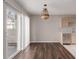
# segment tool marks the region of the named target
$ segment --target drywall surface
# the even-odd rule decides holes
[[[62,21],[62,18],[68,15],[59,16],[55,15],[57,16],[49,16],[51,17],[47,20],[40,19],[42,18],[39,16],[31,16],[30,25],[30,32],[31,30],[30,34],[31,42],[61,42],[62,40],[62,34],[63,32],[68,33],[73,33],[74,32],[75,33],[76,32],[75,25],[72,26],[74,27],[68,28],[65,30],[63,29],[61,25]],[[72,36],[73,40],[75,42],[74,40],[76,40],[76,38],[73,38],[76,36],[74,35]],[[77,21],[76,20],[75,17],[73,20]],[[71,14],[70,16],[72,16]],[[74,17],[74,16],[73,15],[73,17]]]
[[[11,7],[15,9],[20,12],[25,14],[28,15],[26,10],[18,3],[17,2],[16,0],[4,0],[5,3]]]
[[[59,16],[49,16],[51,17],[47,20],[40,19],[42,18],[39,16],[31,16],[31,18],[30,23],[31,21],[30,26],[31,33],[29,34],[31,34],[30,39],[31,37],[31,42],[60,42],[61,36],[61,17]]]
[[[23,17],[22,22],[22,33],[23,45],[23,50],[27,45],[28,47],[28,45],[30,42],[30,20],[28,16],[24,16],[26,17]]]

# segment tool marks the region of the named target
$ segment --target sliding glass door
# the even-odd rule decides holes
[[[17,10],[9,4],[8,3],[4,3],[4,59],[11,59],[15,57],[13,56],[16,56],[19,52],[23,50],[29,45],[30,41],[30,26],[29,23],[30,25],[30,20],[28,16],[26,14],[22,13],[22,10],[21,12]]]
[[[21,24],[22,26],[21,22],[22,18],[22,14],[21,13],[17,11],[13,8],[7,4],[4,4],[4,44],[5,48],[4,46],[5,50],[4,48],[5,53],[4,51],[5,57],[5,59],[10,59],[14,57],[21,49],[22,45],[21,34],[21,29],[22,27]]]
[[[7,8],[6,11],[6,38],[8,46],[7,45],[8,53],[8,57],[9,57],[17,51],[17,36],[18,38],[17,33],[17,14],[13,9]]]

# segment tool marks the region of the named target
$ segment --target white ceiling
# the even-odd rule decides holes
[[[49,10],[50,15],[75,15],[76,13],[76,0],[47,0],[48,8],[48,12]],[[40,15],[43,7],[43,1],[45,0],[15,0],[21,5],[22,5],[25,10],[31,15]]]

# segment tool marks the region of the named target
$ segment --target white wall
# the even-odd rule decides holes
[[[16,10],[25,14],[28,15],[26,10],[18,3],[17,2],[16,0],[4,0],[6,4],[11,5],[11,7],[16,9]]]
[[[26,16],[25,19],[25,40],[24,47],[28,46],[28,45],[30,42],[30,18]]]
[[[30,18],[29,17],[24,15],[22,21],[22,35],[23,45],[23,49],[27,47],[30,42]]]
[[[60,42],[61,36],[61,18],[63,17],[57,16],[50,16],[50,18],[46,21],[41,19],[40,16],[31,16],[31,18],[30,22],[31,22],[30,24],[31,28],[30,26],[31,31],[31,34],[30,39],[31,37],[31,42]]]
[[[61,42],[62,44],[62,34],[63,32],[67,33],[73,33],[74,32],[75,34],[76,30],[75,32],[76,28],[75,30],[75,24],[72,26],[74,27],[68,28],[65,30],[64,31],[61,25],[62,17],[65,17],[63,16],[50,16],[50,18],[46,21],[40,18],[42,17],[38,16],[31,16],[31,18],[30,23],[31,21],[30,25],[31,33],[30,34],[31,42]],[[75,36],[77,35],[73,34],[71,35],[73,35],[72,38],[72,39],[74,43],[76,39]],[[76,20],[75,18],[73,19],[71,20],[73,20],[77,21]],[[71,15],[70,15],[68,16],[73,16]],[[74,14],[73,18],[75,16]]]

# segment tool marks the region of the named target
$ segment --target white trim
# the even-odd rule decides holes
[[[30,45],[30,41],[27,45],[26,44],[22,50],[24,50]]]
[[[11,55],[8,59],[11,59],[18,54],[21,50],[18,51]]]
[[[7,59],[11,59],[17,55],[18,53],[27,48],[30,43],[28,43],[24,48],[16,52]]]
[[[27,48],[30,43],[28,43],[24,48],[16,52],[7,59],[11,59],[15,56],[21,51]]]
[[[29,41],[32,43],[54,43],[59,42],[60,44],[60,41]]]

